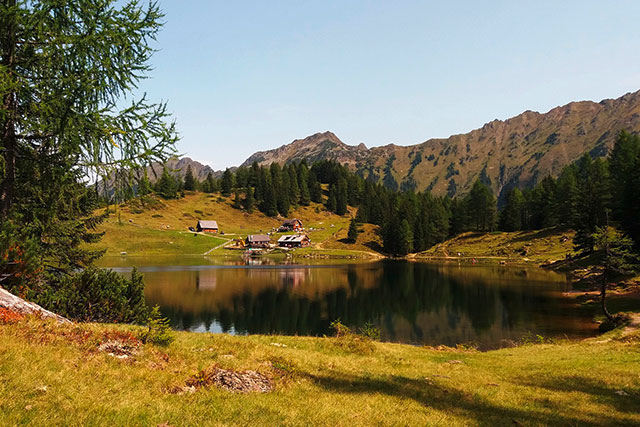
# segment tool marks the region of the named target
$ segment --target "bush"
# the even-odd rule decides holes
[[[144,289],[143,276],[134,269],[129,279],[111,270],[92,267],[81,272],[59,277],[51,275],[39,287],[29,290],[27,294],[28,299],[54,312],[73,320],[114,323],[141,323],[145,321],[149,311],[144,298]]]
[[[374,348],[373,343],[373,339],[369,336],[363,335],[361,331],[365,330],[369,333],[375,336],[377,331],[377,336],[379,336],[379,331],[378,331],[369,324],[360,329],[361,334],[353,333],[349,327],[341,323],[339,319],[337,319],[330,324],[330,327],[336,331],[336,345],[350,352],[364,354],[369,354],[373,352]]]
[[[169,319],[162,317],[158,306],[155,306],[151,311],[148,316],[146,324],[147,328],[139,337],[142,342],[162,346],[167,346],[175,340],[175,335],[169,325]]]

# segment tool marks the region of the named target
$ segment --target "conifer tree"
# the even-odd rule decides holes
[[[332,184],[330,187],[327,201],[325,206],[327,210],[331,212],[335,212],[337,207],[337,189],[335,184]]]
[[[223,196],[228,197],[231,193],[232,190],[234,186],[234,177],[231,171],[227,168],[224,172],[222,178],[221,187],[221,191]]]
[[[336,195],[335,193],[336,204],[335,213],[339,215],[344,215],[347,211],[347,206],[348,194],[347,183],[344,178],[340,178],[336,187]]]
[[[163,170],[161,177],[156,184],[156,193],[162,197],[166,199],[173,199],[178,197],[178,190],[179,192],[178,184],[174,178],[170,175],[166,167]]]
[[[255,203],[254,196],[254,191],[253,187],[249,186],[246,191],[246,193],[244,201],[244,206],[245,210],[249,213],[252,213],[254,208]]]
[[[138,183],[137,194],[143,196],[151,193],[152,190],[150,182],[148,178],[148,176],[146,168],[144,168],[142,177],[140,178]]]
[[[518,188],[512,188],[507,194],[504,207],[500,214],[500,229],[504,231],[516,231],[522,229],[522,220],[525,201],[523,194]]]
[[[233,207],[236,209],[242,209],[242,201],[240,197],[240,193],[239,189],[236,188],[234,195],[234,200]]]
[[[299,203],[304,206],[308,206],[311,201],[311,197],[308,185],[308,169],[306,163],[301,162],[297,168],[298,174],[298,181],[300,192],[300,196]]]
[[[308,186],[310,193],[310,198],[312,202],[318,203],[322,203],[322,188],[320,182],[318,181],[314,172],[310,171],[309,173]]]
[[[192,191],[196,190],[196,181],[193,175],[193,171],[192,170],[191,165],[188,165],[185,175],[184,182],[184,190]]]
[[[347,241],[350,243],[355,243],[357,239],[357,237],[359,233],[356,219],[352,218],[350,222],[349,228],[348,230]]]

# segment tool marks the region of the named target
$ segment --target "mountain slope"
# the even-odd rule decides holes
[[[598,102],[586,101],[574,102],[555,108],[544,114],[528,111],[507,120],[495,120],[471,132],[442,139],[430,139],[420,144],[409,146],[389,145],[367,149],[363,144],[352,146],[345,144],[331,132],[319,133],[278,148],[253,154],[242,164],[247,166],[255,161],[260,164],[283,163],[304,159],[310,162],[325,159],[335,160],[357,171],[363,176],[394,188],[430,190],[436,194],[448,194],[452,196],[467,191],[478,177],[489,183],[496,195],[513,186],[529,187],[548,174],[557,175],[564,166],[578,159],[583,153],[588,152],[595,156],[604,156],[613,145],[616,135],[622,130],[640,133],[640,90],[613,100],[609,99]]]

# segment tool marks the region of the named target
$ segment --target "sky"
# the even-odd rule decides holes
[[[274,148],[318,132],[332,131],[346,144],[365,143],[368,147],[389,144],[408,145],[470,131],[493,119],[506,119],[527,110],[543,112],[572,101],[614,98],[640,89],[640,1],[632,1],[355,1],[260,1],[160,0],[166,23],[153,46],[158,50],[150,62],[154,69],[140,87],[153,100],[167,100],[181,136],[177,151],[218,170],[239,164],[256,151]]]

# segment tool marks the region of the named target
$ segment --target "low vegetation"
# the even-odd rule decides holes
[[[555,228],[533,231],[501,232],[486,233],[472,232],[463,233],[453,238],[436,245],[429,250],[416,254],[417,259],[447,259],[474,260],[487,262],[530,263],[541,264],[563,259],[569,256],[575,255],[573,244],[574,231]]]
[[[588,341],[527,345],[486,352],[446,348],[429,348],[368,341],[369,351],[354,351],[340,343],[344,338],[265,336],[238,337],[220,334],[176,333],[176,340],[166,348],[142,343],[136,338],[142,327],[89,324],[63,326],[27,318],[19,321],[9,320],[0,325],[0,413],[5,424],[158,425],[203,425],[208,423],[270,425],[470,425],[632,425],[640,423],[640,381],[636,372],[640,361],[640,336],[635,332],[618,330]]]

